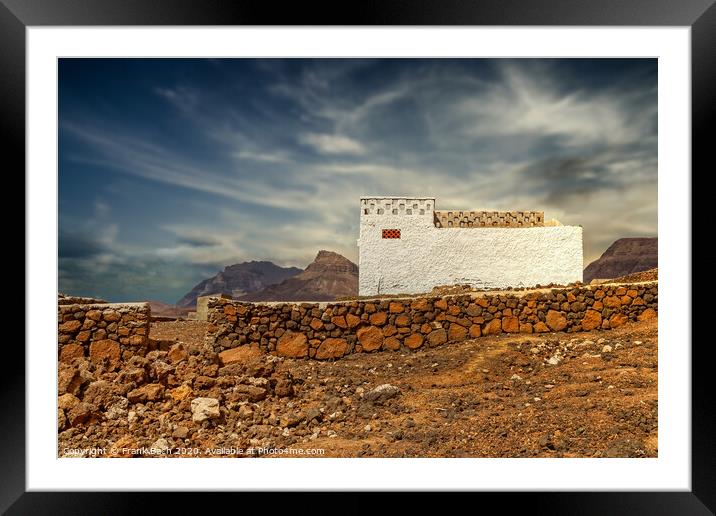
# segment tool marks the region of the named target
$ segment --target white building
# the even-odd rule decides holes
[[[565,226],[555,221],[545,223],[543,212],[511,212],[436,210],[434,197],[360,197],[359,273],[359,295],[370,295],[430,292],[437,285],[468,284],[480,288],[530,287],[539,284],[566,284],[583,280],[582,226]]]

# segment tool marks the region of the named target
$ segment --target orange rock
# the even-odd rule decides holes
[[[455,305],[450,305],[448,308],[448,314],[454,316],[456,316],[460,314],[461,312],[461,310],[459,306]]]
[[[228,304],[224,306],[224,310],[223,310],[226,315],[230,315],[235,316],[237,313],[236,307],[232,305]]]
[[[277,355],[288,357],[295,358],[307,357],[309,348],[306,335],[303,333],[285,332],[279,339],[276,348]]]
[[[620,296],[619,297],[626,295],[627,291],[628,290],[624,287],[618,287],[615,292],[616,296]]]
[[[502,317],[502,327],[501,325],[503,331],[509,333],[518,333],[520,329],[519,324],[519,318],[512,316]]]
[[[422,344],[424,340],[423,336],[419,333],[415,333],[410,335],[405,338],[404,342],[406,346],[411,349],[415,349],[419,348]]]
[[[331,318],[331,322],[338,327],[344,329],[348,327],[345,316],[335,316]]]
[[[576,298],[572,292],[568,292],[567,295],[567,301],[571,303],[572,302],[576,301]]]
[[[224,365],[235,363],[245,363],[262,355],[259,347],[255,344],[250,345],[244,345],[240,346],[220,352],[219,355],[220,362]]]
[[[386,325],[385,327],[384,325],[382,332],[385,337],[389,337],[396,334],[398,330],[395,326],[391,325]]]
[[[322,328],[323,328],[323,322],[319,319],[314,317],[311,321],[310,323],[310,327],[314,330],[318,330]]]
[[[434,304],[435,308],[438,309],[443,310],[447,310],[448,306],[447,301],[444,299],[438,299]]]
[[[382,347],[385,349],[392,350],[399,350],[401,345],[400,340],[396,337],[390,337],[385,339]]]
[[[585,315],[581,321],[581,325],[583,329],[589,331],[600,327],[602,322],[602,317],[600,312],[592,309],[586,311]]]
[[[411,304],[411,308],[412,310],[421,311],[428,311],[429,307],[427,300],[423,298],[424,299],[418,299],[412,302]]]
[[[453,322],[450,326],[448,333],[448,339],[451,341],[459,341],[463,340],[467,337],[468,330],[464,327]]]
[[[642,312],[637,318],[640,321],[645,321],[652,320],[657,318],[657,313],[654,309],[650,308],[648,308]]]
[[[120,344],[112,340],[107,339],[103,340],[95,341],[90,344],[89,354],[90,360],[94,363],[101,363],[107,361],[111,370],[115,368],[119,365],[120,355]]]
[[[481,336],[481,328],[479,324],[474,324],[470,326],[469,330],[469,334],[472,338],[476,338]]]
[[[138,448],[138,444],[135,438],[129,435],[126,435],[121,438],[111,445],[106,456],[116,458],[130,458],[134,456],[132,450],[136,450]]]
[[[622,296],[620,300],[622,305],[625,306],[627,306],[631,304],[633,300],[634,299],[626,295],[624,296]]]
[[[113,310],[107,309],[102,312],[102,316],[104,321],[113,322],[118,321],[122,318],[121,317],[120,313],[115,310]]]
[[[632,305],[635,306],[640,306],[645,305],[645,304],[644,300],[640,297],[636,297],[632,302]]]
[[[475,302],[476,304],[484,308],[488,307],[490,304],[489,300],[488,300],[484,297],[480,297],[475,300]]]
[[[78,331],[83,324],[78,320],[71,320],[61,324],[59,327],[59,331],[65,333],[72,333]]]
[[[520,323],[519,329],[521,334],[522,333],[527,333],[529,334],[533,333],[533,325],[530,323]]]
[[[623,325],[629,320],[627,316],[621,313],[615,313],[609,318],[609,323],[611,328],[616,328]]]
[[[401,313],[404,311],[404,307],[402,303],[396,302],[390,302],[389,307],[390,314],[391,313]]]
[[[85,314],[87,318],[88,318],[94,321],[98,321],[101,319],[102,313],[98,310],[90,310]]]
[[[192,394],[192,390],[190,386],[186,384],[182,385],[169,391],[168,391],[171,398],[177,401],[181,401],[186,399]]]
[[[447,342],[447,335],[444,329],[440,328],[433,331],[427,336],[428,343],[430,347],[436,346]]]
[[[134,335],[130,337],[129,338],[129,343],[130,345],[139,346],[144,345],[146,342],[146,336],[140,335]]]
[[[398,326],[408,326],[410,323],[410,318],[409,316],[405,314],[400,314],[402,315],[398,315],[395,319],[395,325]]]
[[[605,292],[602,290],[596,290],[594,294],[594,299],[597,300],[601,299],[605,296]]]
[[[353,314],[348,313],[345,317],[347,324],[349,328],[354,328],[359,325],[361,321],[360,317],[357,316]]]
[[[603,305],[602,301],[595,301],[592,306],[592,309],[600,311],[603,309]]]
[[[626,295],[632,298],[633,299],[637,297],[638,297],[638,291],[633,289],[629,289],[631,290],[627,290]]]
[[[67,344],[61,347],[59,358],[59,362],[71,362],[73,359],[83,357],[84,355],[84,347],[78,344]]]
[[[177,363],[188,358],[188,353],[183,344],[178,342],[171,347],[167,354],[167,358],[173,363]]]
[[[369,320],[370,324],[376,326],[384,325],[387,320],[387,313],[383,312],[377,312],[370,315]]]
[[[84,342],[88,341],[90,336],[90,332],[88,331],[81,331],[76,335],[75,339],[80,342]],[[122,329],[121,327],[120,330]]]
[[[545,323],[540,321],[540,322],[535,323],[535,324],[533,328],[536,333],[542,333],[549,332],[549,329]]]
[[[493,319],[488,322],[482,332],[484,335],[497,334],[501,333],[502,329],[501,328],[501,321],[498,319]]]
[[[368,303],[364,305],[364,312],[370,314],[376,312],[376,308],[375,304],[371,303]]]
[[[553,310],[549,310],[546,317],[546,323],[549,328],[553,331],[560,331],[564,329],[567,325],[567,320],[565,316],[560,312]]]
[[[603,303],[605,307],[610,308],[618,308],[621,306],[621,302],[619,297],[615,296],[608,296],[603,299]]]
[[[378,328],[374,326],[369,326],[358,330],[357,335],[359,341],[364,351],[373,351],[378,349],[382,346],[384,339],[383,332]]]
[[[338,358],[344,356],[348,351],[348,344],[346,339],[338,338],[328,338],[323,341],[316,351],[315,356],[316,359],[323,359]]]

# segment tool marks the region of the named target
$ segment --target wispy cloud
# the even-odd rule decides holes
[[[366,152],[365,147],[358,141],[345,136],[328,134],[322,134],[308,133],[300,137],[301,143],[310,146],[320,153],[325,154],[345,154],[360,155]]]

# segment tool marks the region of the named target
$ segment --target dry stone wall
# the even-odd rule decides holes
[[[135,355],[145,355],[149,344],[150,307],[147,303],[127,303],[123,304],[100,303],[96,304],[58,304],[58,348],[60,362],[70,362],[79,357],[89,358],[90,361],[97,364],[102,363],[110,370],[115,369],[123,361]]]
[[[263,304],[213,298],[208,301],[208,321],[207,341],[225,364],[246,350],[246,346],[293,358],[335,359],[351,353],[385,350],[412,350],[499,333],[516,333],[573,332],[614,328],[629,322],[657,317],[658,293],[657,282],[643,284],[580,286],[570,288],[506,293],[490,292],[440,297],[426,297],[321,303],[283,303]]]
[[[58,296],[58,305],[81,304],[107,304],[108,302],[102,299],[96,298],[77,296],[70,296],[65,294],[59,293]]]

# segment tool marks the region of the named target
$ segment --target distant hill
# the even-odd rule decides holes
[[[195,308],[197,297],[212,294],[225,294],[235,297],[260,291],[270,285],[280,283],[286,279],[302,272],[299,268],[293,267],[285,268],[268,261],[251,261],[228,266],[222,271],[210,278],[203,280],[195,286],[177,302],[177,307],[188,308]]]
[[[358,266],[346,258],[339,254],[322,249],[311,264],[302,272],[285,280],[278,284],[269,286],[260,291],[239,296],[239,300],[254,301],[331,301],[339,297],[350,296],[358,296]]]
[[[150,307],[152,317],[171,317],[175,318],[186,317],[189,311],[191,311],[190,308],[184,308],[154,300],[145,301],[150,305]]]
[[[588,265],[584,270],[583,279],[586,284],[594,279],[610,279],[652,269],[658,267],[658,238],[622,238],[617,240],[603,253],[601,257]]]

